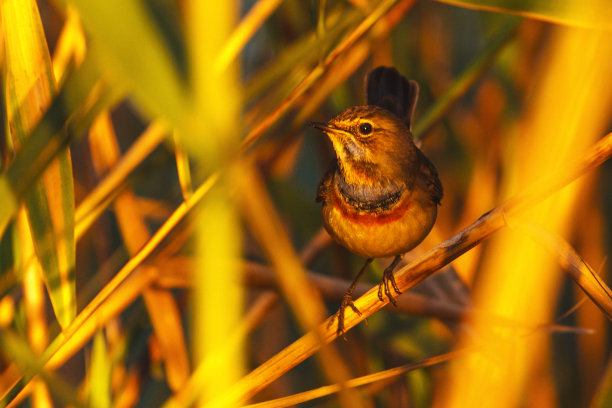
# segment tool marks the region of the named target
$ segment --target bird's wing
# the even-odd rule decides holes
[[[417,148],[416,148],[419,163],[418,170],[419,173],[415,179],[420,188],[429,193],[433,202],[439,205],[441,200],[443,197],[443,188],[436,169],[429,159]]]
[[[404,120],[410,130],[413,115],[418,98],[419,89],[418,84],[414,81],[408,80],[398,72],[395,68],[380,66],[369,72],[365,79],[366,101],[367,105],[375,105],[388,110]]]
[[[317,193],[316,202],[324,202],[329,195],[332,189],[333,176],[337,169],[338,168],[337,159],[334,159],[331,165],[329,170],[325,173],[318,187]]]

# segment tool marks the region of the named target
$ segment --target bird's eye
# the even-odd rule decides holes
[[[359,127],[359,131],[361,134],[362,135],[369,135],[372,131],[372,125],[369,123],[362,123]]]

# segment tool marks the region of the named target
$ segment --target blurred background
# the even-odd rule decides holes
[[[545,407],[612,406],[609,320],[568,274],[565,260],[572,246],[585,269],[609,282],[612,221],[612,163],[606,162],[544,200],[504,219],[506,226],[400,297],[399,307],[382,309],[323,349],[311,330],[333,313],[364,260],[332,242],[322,228],[316,189],[334,156],[329,140],[305,123],[327,120],[348,107],[365,103],[364,76],[377,65],[393,66],[421,86],[412,134],[436,167],[445,190],[436,225],[425,241],[407,255],[401,265],[408,265],[537,181],[567,169],[612,129],[612,8],[607,1],[409,0],[253,0],[225,2],[190,0],[109,0],[96,4],[83,0],[4,0],[0,3],[3,131],[0,217],[0,406],[172,407],[177,406],[341,406],[345,407],[514,406]],[[380,259],[365,273],[359,295],[377,284],[389,259]],[[319,388],[372,374],[377,375],[336,387]]]

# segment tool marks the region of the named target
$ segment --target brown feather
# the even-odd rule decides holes
[[[440,206],[443,195],[443,188],[436,169],[429,159],[417,148],[419,163],[418,169],[419,173],[416,178],[418,187],[429,193],[433,202]]]

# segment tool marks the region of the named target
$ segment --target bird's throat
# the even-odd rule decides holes
[[[401,199],[406,190],[406,186],[402,186],[389,182],[378,182],[374,183],[364,182],[360,183],[348,182],[342,173],[338,171],[335,176],[335,180],[336,188],[340,196],[347,204],[360,211],[383,211],[389,209]]]

